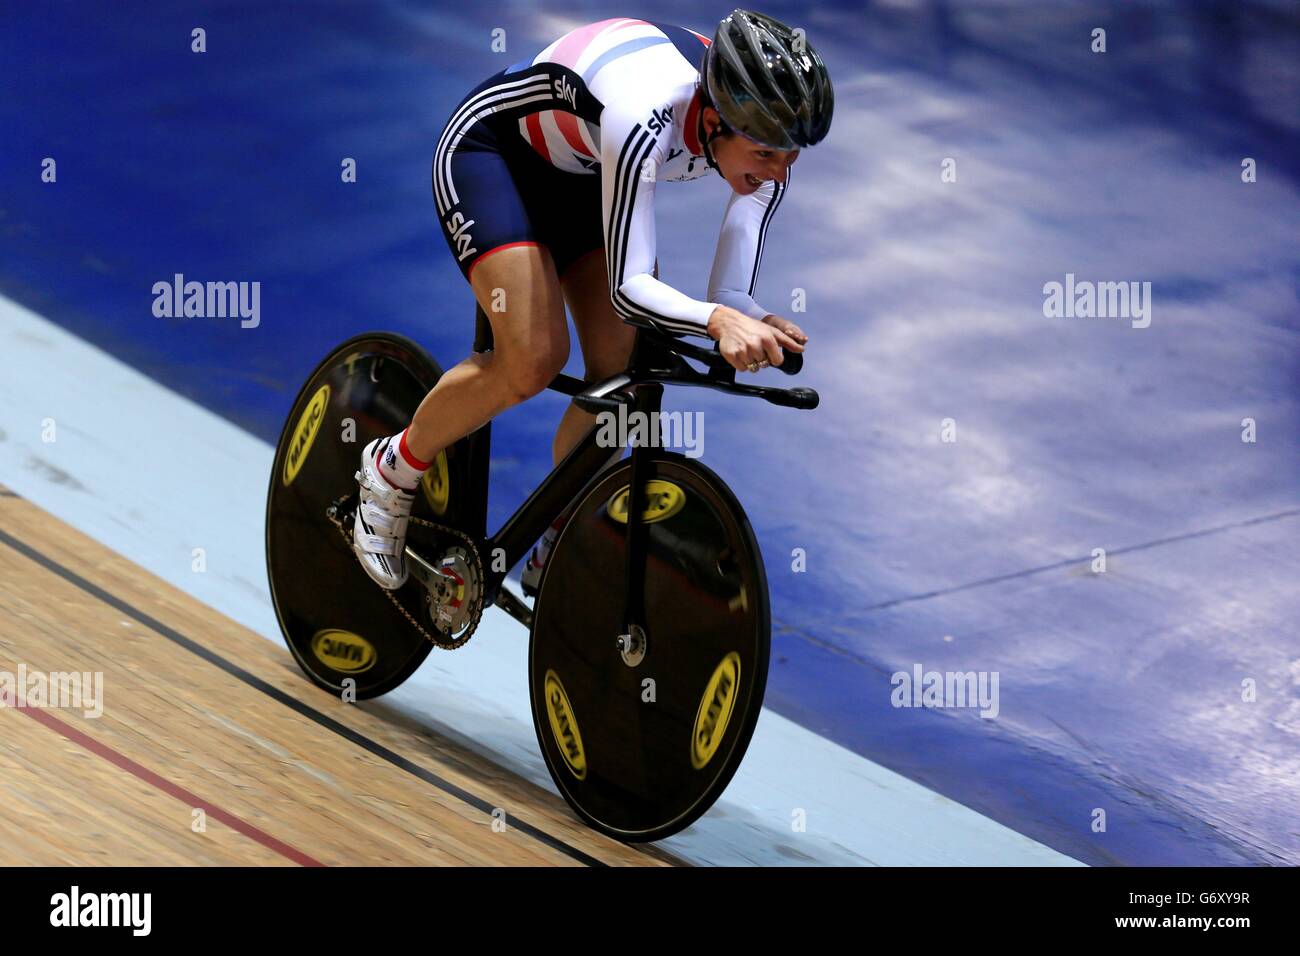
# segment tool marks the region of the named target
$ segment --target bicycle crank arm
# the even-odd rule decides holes
[[[532,630],[533,612],[521,598],[503,584],[495,594],[495,605],[508,614],[526,628]]]
[[[449,599],[453,583],[439,568],[432,564],[407,545],[404,552],[410,576],[426,589],[435,600],[440,601]]]

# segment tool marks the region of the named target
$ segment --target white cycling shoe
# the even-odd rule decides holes
[[[377,457],[386,451],[390,438],[372,440],[363,450],[360,469],[355,476],[359,483],[360,499],[353,528],[353,547],[363,569],[380,586],[390,591],[399,588],[407,581],[408,573],[404,556],[405,538],[414,495],[392,486],[381,476],[376,463]]]

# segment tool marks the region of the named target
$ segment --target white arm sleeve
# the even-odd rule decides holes
[[[752,297],[757,280],[767,228],[790,184],[790,171],[788,167],[786,183],[770,182],[746,197],[733,192],[725,211],[709,282],[708,293],[710,301],[735,309],[755,319],[762,320],[770,311],[757,304]]]
[[[654,324],[666,330],[707,336],[706,325],[716,305],[695,300],[652,276],[656,254],[654,207],[656,176],[671,137],[663,111],[647,106],[635,110],[608,106],[601,115],[601,169],[605,243],[612,304],[617,313],[627,321]],[[650,123],[661,125],[661,132],[653,132]]]

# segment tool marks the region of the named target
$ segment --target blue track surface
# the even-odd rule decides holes
[[[668,396],[667,407],[705,411],[705,459],[745,501],[765,549],[776,623],[769,707],[1084,862],[1138,864],[1300,863],[1300,546],[1300,259],[1300,25],[1284,4],[825,4],[763,8],[808,30],[836,77],[837,113],[830,140],[800,158],[793,187],[770,231],[758,299],[776,310],[807,290],[805,381],[823,394],[811,415],[698,392]],[[388,328],[420,340],[446,365],[466,355],[472,336],[472,300],[439,235],[428,184],[433,144],[449,111],[470,86],[584,21],[639,13],[707,32],[727,9],[670,1],[650,8],[586,4],[510,5],[195,3],[184,8],[51,4],[0,11],[0,54],[9,86],[0,104],[0,290],[272,442],[299,384],[330,346],[363,329]],[[664,279],[701,296],[725,191],[712,177],[659,190]],[[563,399],[543,395],[494,424],[494,524],[544,475]],[[191,279],[261,281],[262,324],[154,318],[151,287],[179,272]],[[1000,714],[891,707],[891,673],[924,669],[999,672]],[[1043,284],[1078,279],[1152,283],[1152,321],[1043,317]],[[339,182],[342,158],[357,159],[359,182]],[[207,29],[208,53],[189,52],[194,26]],[[1089,51],[1092,28],[1106,28],[1108,53]],[[44,157],[57,159],[57,184],[39,181]],[[1092,549],[1108,550],[1106,573],[1089,571]],[[507,52],[490,52],[493,28],[506,29]],[[1257,162],[1258,182],[1241,182],[1244,157]],[[807,571],[791,572],[792,549],[805,549]],[[956,160],[957,182],[940,181],[944,159]],[[1256,420],[1257,441],[1242,442],[1242,419]],[[955,421],[956,442],[940,440],[944,419]]]

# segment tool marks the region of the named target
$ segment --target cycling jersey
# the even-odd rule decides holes
[[[702,336],[715,305],[723,304],[759,320],[769,312],[753,300],[766,229],[789,184],[771,182],[745,197],[733,192],[725,209],[705,301],[695,300],[653,277],[656,249],[654,198],[658,183],[696,179],[710,173],[699,138],[698,70],[709,40],[685,28],[630,18],[617,18],[587,25],[565,34],[532,59],[514,64],[470,92],[453,113],[434,153],[433,188],[448,242],[466,276],[485,255],[518,242],[548,245],[561,272],[598,243],[606,250],[611,302],[623,319]]]

